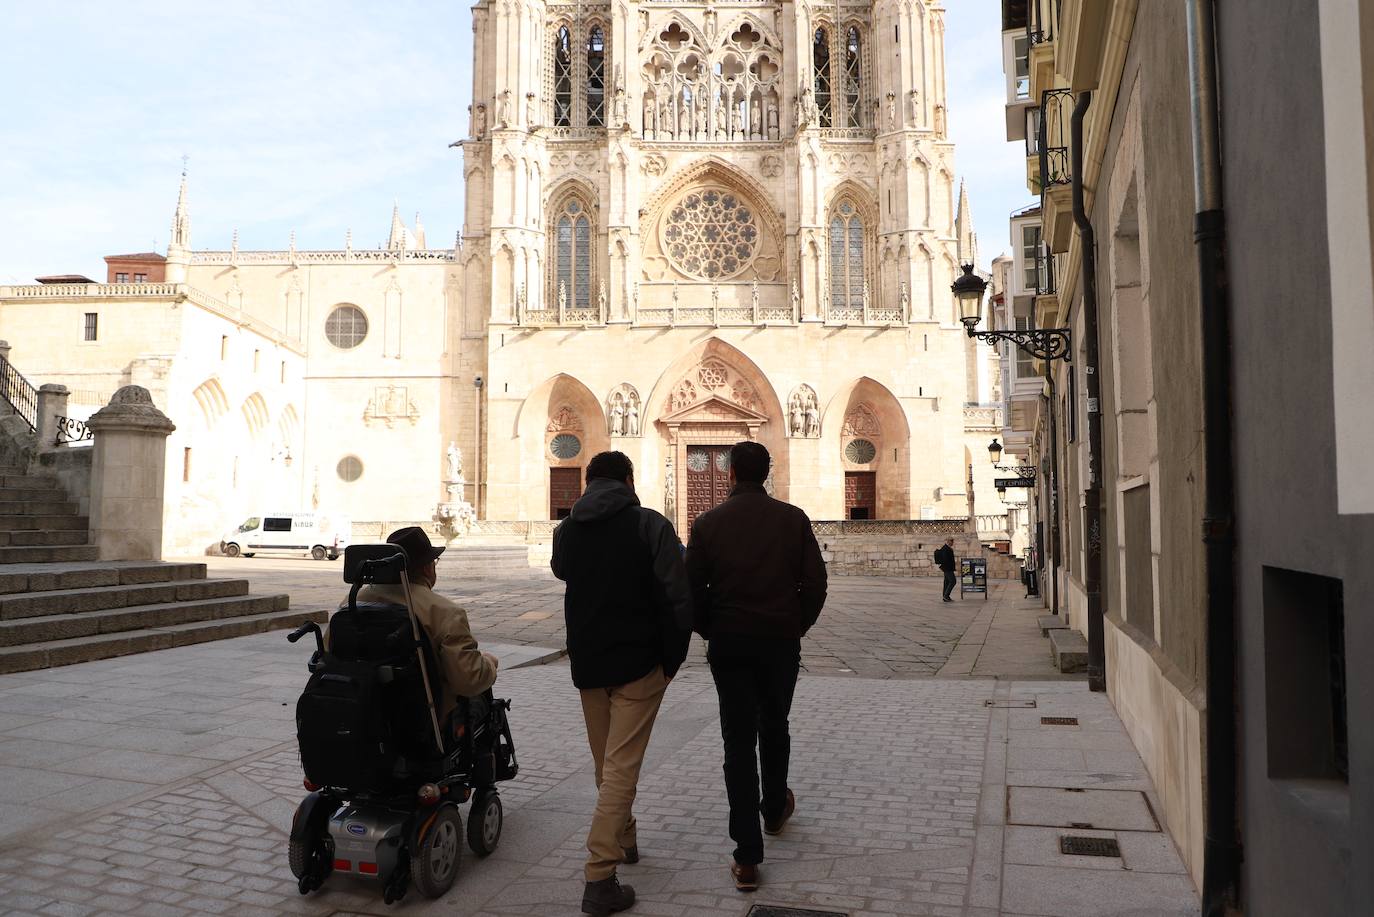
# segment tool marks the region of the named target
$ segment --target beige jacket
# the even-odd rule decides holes
[[[441,679],[447,690],[435,700],[441,722],[456,705],[456,696],[470,697],[479,695],[493,685],[497,675],[496,667],[482,655],[472,634],[465,610],[450,599],[434,592],[428,586],[412,583],[410,589],[415,614],[430,640],[441,669]],[[404,605],[404,592],[399,585],[366,585],[359,592],[358,601],[380,601]]]

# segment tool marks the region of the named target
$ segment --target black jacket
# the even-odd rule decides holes
[[[611,687],[635,681],[661,665],[667,677],[673,677],[686,657],[691,631],[691,602],[679,540],[670,522],[657,512],[641,507],[635,493],[622,483],[606,479],[592,479],[567,518],[554,530],[551,569],[565,584],[565,619],[573,682],[579,689]]]
[[[942,546],[934,552],[934,559],[941,570],[947,573],[955,571],[955,559],[952,547],[946,544]]]
[[[761,485],[739,483],[726,501],[695,519],[687,550],[687,566],[695,609],[694,629],[708,639],[731,637],[798,639],[816,622],[826,598],[827,573],[808,517],[801,509],[768,496]]]

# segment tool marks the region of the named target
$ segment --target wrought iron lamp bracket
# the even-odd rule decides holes
[[[1037,468],[1034,466],[1012,466],[994,465],[993,468],[998,471],[1013,473],[1019,478],[1025,480],[1034,480],[1037,476]]]
[[[1018,347],[1038,359],[1071,361],[1071,330],[1067,328],[991,331],[977,331],[969,324],[968,329],[968,336],[989,343],[1005,340],[1010,341]]]

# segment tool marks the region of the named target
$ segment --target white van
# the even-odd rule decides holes
[[[346,517],[332,514],[277,512],[251,516],[235,529],[225,533],[220,545],[222,553],[231,557],[241,556],[251,557],[260,552],[311,556],[314,560],[334,560],[342,555],[351,538],[351,521]]]

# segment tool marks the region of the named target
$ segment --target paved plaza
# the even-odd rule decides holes
[[[1034,622],[1039,608],[1011,585],[996,585],[990,598],[942,606],[936,581],[840,579],[807,653],[793,713],[793,784],[799,811],[782,836],[769,839],[760,892],[741,896],[732,887],[715,694],[705,667],[690,664],[670,687],[650,746],[637,804],[643,860],[621,872],[641,897],[632,914],[743,916],[753,904],[789,905],[854,915],[947,915],[951,917],[1196,914],[1196,893],[1168,836],[1159,827],[1153,789],[1111,706],[1079,679],[1055,678]],[[506,670],[497,693],[509,697],[522,773],[501,788],[507,822],[499,851],[483,861],[465,851],[458,883],[437,903],[411,895],[387,909],[376,885],[335,877],[309,898],[298,895],[286,862],[286,831],[302,790],[292,719],[309,652],[278,632],[0,678],[0,912],[20,914],[337,914],[574,915],[580,898],[583,843],[595,793],[577,698],[564,660]],[[557,584],[535,576],[522,584],[454,582],[484,643],[509,659],[556,657],[560,633]],[[1116,838],[1120,857],[1065,856],[1058,851],[1061,834]],[[318,598],[337,602],[337,587],[324,583]],[[1045,725],[1041,717],[1076,718],[1076,725]]]

